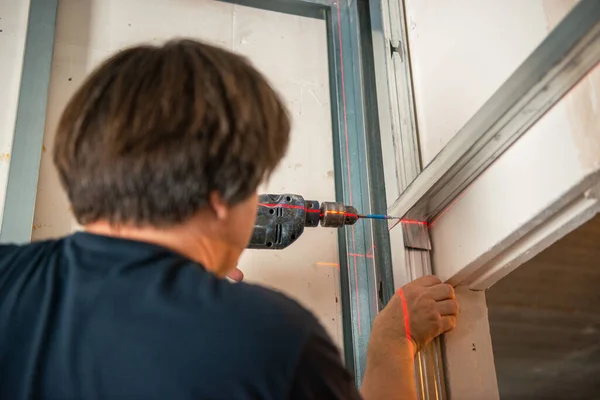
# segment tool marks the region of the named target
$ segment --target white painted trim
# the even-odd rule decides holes
[[[597,198],[591,198],[588,192],[560,210],[542,224],[520,239],[473,274],[464,283],[473,290],[485,290],[524,263],[531,259],[553,243],[589,220],[600,211],[600,203]]]
[[[537,253],[593,216],[599,210],[594,201],[585,203],[586,193],[600,183],[600,152],[594,151],[599,135],[597,129],[589,127],[579,134],[572,128],[567,107],[561,102],[503,155],[481,176],[471,185],[455,203],[430,229],[433,246],[433,263],[436,273],[441,279],[454,285],[471,284],[484,275],[484,279],[472,287],[479,289],[488,287]],[[579,205],[573,205],[578,201],[584,201]],[[528,248],[527,243],[535,247]]]
[[[460,306],[460,312],[458,316],[456,328],[451,332],[444,335],[445,350],[446,378],[449,399],[466,400],[492,400],[499,399],[499,394],[494,362],[485,294],[483,291],[473,291],[464,286],[458,286],[456,290],[456,296]]]

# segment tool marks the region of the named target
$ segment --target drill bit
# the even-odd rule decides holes
[[[376,219],[387,220],[396,219],[400,219],[402,218],[383,214],[382,214],[358,214],[358,218]]]

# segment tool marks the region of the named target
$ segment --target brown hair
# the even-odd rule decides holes
[[[228,51],[191,40],[171,41],[161,47],[141,46],[122,51],[105,62],[85,81],[69,102],[60,120],[54,144],[54,161],[78,222],[85,224],[105,219],[113,223],[162,226],[175,224],[186,220],[207,204],[209,192],[216,191],[231,205],[249,197],[274,169],[285,154],[289,139],[290,124],[287,112],[281,100],[262,75],[243,58]]]

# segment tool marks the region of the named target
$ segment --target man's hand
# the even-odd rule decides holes
[[[451,285],[442,283],[436,276],[425,276],[407,284],[400,289],[404,296],[410,324],[410,336],[416,345],[418,351],[438,336],[453,329],[456,323],[456,319],[459,309],[458,303],[455,299],[454,290]],[[394,316],[400,315],[404,318],[403,306],[401,296],[397,293],[380,314],[382,329],[389,333],[395,330],[397,335],[406,334],[404,321],[398,322]]]
[[[382,399],[411,399],[416,397],[416,390],[414,380],[414,357],[415,353],[441,334],[452,330],[455,326],[458,307],[452,286],[442,283],[436,276],[424,276],[400,288],[402,295],[396,294],[374,320],[367,353],[367,364],[362,391],[364,398],[369,400]],[[409,335],[407,335],[406,320],[409,324]],[[403,296],[407,304],[403,304]],[[408,315],[405,317],[405,308]]]

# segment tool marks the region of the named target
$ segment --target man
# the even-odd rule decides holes
[[[70,100],[59,123],[54,144],[54,160],[75,216],[86,230],[57,240],[0,248],[0,399],[356,399],[360,396],[335,347],[314,316],[290,299],[271,290],[242,283],[230,283],[223,278],[234,272],[239,257],[249,240],[256,214],[258,185],[273,171],[286,152],[291,124],[282,102],[263,77],[242,58],[227,51],[185,39],[157,47],[142,46],[120,52],[97,69]],[[376,319],[372,331],[362,394],[365,399],[414,399],[413,362],[415,351],[438,335],[453,328],[458,307],[451,287],[430,276],[406,285]]]

